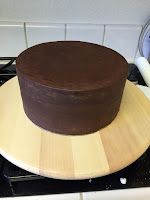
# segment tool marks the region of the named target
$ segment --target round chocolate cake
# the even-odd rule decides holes
[[[49,131],[62,134],[70,134],[75,135],[91,133],[96,131],[111,123],[118,113],[125,84],[127,73],[128,65],[125,59],[116,52],[108,48],[98,45],[84,42],[72,41],[61,41],[57,42],[52,42],[40,44],[32,47],[26,50],[17,57],[17,71],[23,103],[25,113],[31,121],[40,127]]]

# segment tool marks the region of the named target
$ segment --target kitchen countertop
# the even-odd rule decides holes
[[[15,197],[16,200],[71,200],[69,199],[74,200],[149,200],[150,198],[150,188],[139,188],[137,189],[119,190],[106,191],[94,192],[79,193],[69,194],[50,195],[36,196],[19,197]],[[1,198],[1,200],[10,200],[15,198],[13,197],[11,198]]]

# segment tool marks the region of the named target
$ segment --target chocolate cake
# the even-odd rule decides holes
[[[62,134],[70,134],[75,135],[91,133],[96,131],[111,123],[118,113],[125,84],[128,65],[125,59],[118,53],[108,48],[98,45],[84,42],[72,41],[59,41],[57,42],[50,42],[37,45],[29,48],[19,55],[17,59],[17,71],[23,103],[25,113],[31,121],[40,127],[49,131]]]

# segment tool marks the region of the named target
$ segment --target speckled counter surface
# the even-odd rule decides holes
[[[54,200],[71,200],[69,199],[76,200],[92,200],[90,199],[97,200],[101,199],[104,200],[119,200],[123,198],[125,200],[149,200],[150,196],[150,189],[148,188],[139,188],[141,189],[137,189],[119,190],[108,191],[94,192],[78,193],[72,194],[68,194],[50,195],[37,196],[21,197],[15,197],[16,200]],[[1,198],[1,200],[10,200],[15,198],[13,197],[11,198]]]

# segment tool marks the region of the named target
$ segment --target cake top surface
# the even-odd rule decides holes
[[[86,90],[96,89],[108,84],[120,77],[120,78],[124,77],[124,74],[127,70],[127,63],[125,59],[118,53],[108,48],[98,45],[90,43],[75,41],[60,41],[54,42],[43,43],[29,48],[20,54],[17,59],[17,71],[25,76],[29,79],[45,86],[65,90],[73,90],[77,91]]]

